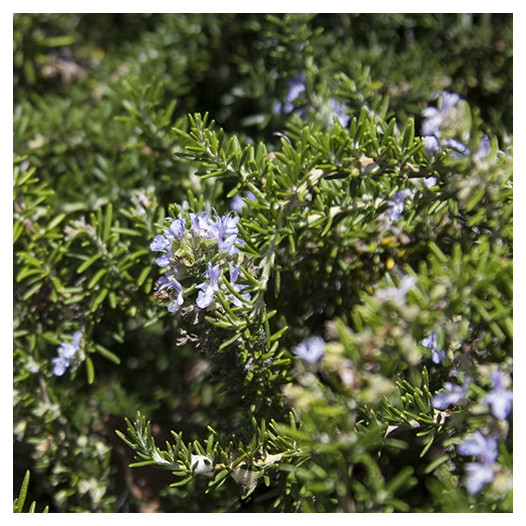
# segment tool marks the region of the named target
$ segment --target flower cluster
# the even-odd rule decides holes
[[[289,81],[287,93],[284,102],[275,101],[272,107],[273,113],[277,115],[282,113],[289,114],[293,112],[302,117],[304,112],[300,104],[302,96],[306,91],[306,78],[304,74],[298,74]],[[321,104],[320,112],[322,121],[329,127],[333,124],[333,119],[337,118],[344,128],[349,124],[350,117],[346,112],[347,106],[332,96],[326,103]]]
[[[72,343],[61,343],[58,349],[58,356],[51,361],[54,364],[53,371],[54,376],[62,376],[70,365],[73,358],[80,350],[80,348],[82,337],[82,331],[78,331],[73,334]]]
[[[424,119],[422,125],[422,132],[425,137],[434,137],[437,139],[442,136],[442,128],[450,124],[455,119],[458,108],[458,104],[461,100],[459,95],[455,93],[443,92],[437,94],[438,100],[438,107],[427,107],[422,112]]]
[[[490,483],[493,479],[498,453],[498,439],[497,435],[487,436],[478,430],[472,438],[467,439],[458,446],[457,450],[460,455],[476,457],[478,461],[466,464],[465,469],[467,474],[466,481],[466,487],[471,494],[477,494],[486,483]],[[493,389],[484,397],[484,403],[488,405],[493,416],[500,420],[505,419],[511,411],[513,395],[505,386],[505,375],[498,370],[491,375]],[[443,389],[431,399],[433,407],[440,410],[444,410],[462,401],[466,398],[471,378],[467,377],[462,385],[446,382]],[[430,345],[437,347],[436,339],[430,336],[428,340]]]
[[[250,293],[241,293],[248,285],[238,283],[241,271],[238,261],[241,254],[237,246],[242,243],[238,238],[238,217],[228,213],[220,217],[216,212],[212,215],[206,211],[191,213],[186,217],[182,215],[175,219],[167,218],[170,223],[163,233],[155,236],[150,245],[151,251],[162,253],[156,259],[156,263],[159,267],[168,269],[158,280],[155,298],[167,303],[167,311],[176,312],[183,306],[185,294],[197,288],[198,292],[195,302],[198,308],[203,309],[208,307],[213,303],[215,294],[221,290],[223,267],[229,267],[230,286],[236,294],[230,293],[230,299],[235,306],[242,306],[250,300]],[[188,283],[188,288],[183,287],[183,283]]]
[[[498,456],[498,442],[496,436],[486,436],[479,431],[476,431],[472,438],[464,440],[457,448],[459,454],[465,456],[473,456],[477,458],[478,462],[468,463],[465,467],[468,474],[466,481],[466,487],[471,494],[477,493],[482,489],[483,485],[492,481],[494,476],[494,468],[496,460]]]
[[[424,137],[424,145],[427,152],[431,155],[443,148],[447,148],[451,157],[464,157],[471,154],[469,148],[462,142],[456,138],[448,135],[459,133],[464,126],[465,120],[460,104],[461,100],[459,95],[455,93],[443,92],[437,93],[438,103],[437,107],[427,107],[421,112],[424,118],[422,124],[422,133]],[[479,160],[483,159],[490,151],[490,143],[488,137],[484,136],[479,145],[475,155]]]

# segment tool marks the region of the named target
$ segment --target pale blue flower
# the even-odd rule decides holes
[[[180,218],[173,220],[169,228],[169,232],[174,238],[179,239],[184,235],[185,229],[185,222],[183,218]]]
[[[320,337],[310,337],[301,343],[297,345],[292,348],[292,352],[298,356],[304,361],[308,363],[314,363],[320,360],[324,354],[325,346],[324,340]]]
[[[219,290],[219,264],[212,267],[211,263],[208,263],[209,270],[207,272],[209,281],[201,284],[196,287],[200,290],[197,298],[196,303],[199,308],[205,308],[209,306],[213,301],[214,293]]]
[[[422,112],[424,119],[422,125],[422,134],[425,136],[430,136],[441,137],[441,127],[448,118],[451,111],[453,110],[460,100],[460,96],[458,94],[446,92],[442,92],[438,94],[439,102],[438,107],[427,107]]]
[[[162,268],[169,266],[172,261],[173,252],[170,249],[174,240],[181,238],[185,230],[185,223],[183,218],[179,218],[171,221],[169,228],[163,230],[164,235],[156,235],[150,245],[150,250],[156,252],[166,252],[156,259],[156,264]]]
[[[170,312],[177,312],[182,305],[184,301],[183,294],[183,288],[179,281],[174,277],[175,273],[168,273],[158,279],[158,291],[169,291],[173,299],[168,306],[167,309]]]
[[[457,451],[460,455],[476,457],[479,462],[470,463],[466,464],[465,469],[467,473],[466,484],[468,491],[472,494],[478,493],[486,483],[490,483],[493,479],[494,475],[494,466],[498,456],[498,442],[496,437],[492,436],[486,436],[479,431],[476,431],[472,438],[465,440],[457,446]]]
[[[191,213],[190,216],[191,227],[194,235],[207,239],[212,239],[217,237],[217,229],[216,224],[210,217],[207,211],[203,211],[196,213]]]
[[[230,206],[232,210],[235,210],[236,212],[240,212],[246,205],[244,200],[242,196],[238,194],[237,194],[232,198]]]
[[[438,349],[438,336],[436,331],[432,331],[427,337],[423,339],[421,343],[425,348],[431,349],[432,355],[432,360],[435,364],[439,364],[446,356],[446,352],[442,349]]]
[[[511,411],[513,397],[513,393],[511,391],[507,390],[504,384],[504,375],[501,371],[497,371],[491,375],[491,377],[493,384],[493,390],[489,392],[484,401],[490,406],[493,416],[499,419],[505,419]]]
[[[449,155],[454,158],[461,158],[470,155],[470,150],[460,141],[456,139],[452,138],[447,138],[442,141],[442,145],[454,151]]]
[[[167,251],[167,253],[163,255],[158,257],[155,261],[158,266],[162,268],[169,266],[172,260],[173,253],[171,251]]]
[[[343,127],[345,127],[349,124],[350,116],[344,112],[347,110],[347,106],[345,104],[338,102],[336,99],[332,98],[329,100],[330,116],[328,125],[332,125],[333,121],[333,117],[335,117],[339,120]]]
[[[474,463],[469,463],[464,466],[467,476],[465,483],[467,489],[472,495],[480,492],[484,485],[484,484],[489,483],[494,479],[494,464]]]
[[[424,136],[424,145],[426,152],[430,155],[434,154],[436,151],[440,149],[439,143],[437,138],[434,135]]]
[[[408,198],[412,196],[412,192],[407,189],[401,191],[395,192],[392,197],[388,202],[389,208],[387,212],[388,216],[391,221],[395,221],[399,220],[404,209],[405,201]]]
[[[484,135],[479,144],[479,146],[476,153],[475,154],[475,158],[479,161],[481,161],[490,153],[491,149],[491,144],[489,139],[487,135]]]
[[[485,463],[491,463],[495,462],[498,456],[498,442],[496,436],[485,436],[482,432],[477,430],[471,438],[465,440],[457,446],[457,450],[460,455],[467,456],[473,456]]]
[[[286,97],[287,101],[294,101],[304,92],[306,88],[305,84],[306,80],[304,74],[299,74],[292,78],[289,84],[289,89]]]
[[[256,199],[255,195],[251,192],[250,191],[246,193],[244,197],[238,194],[233,197],[231,203],[231,209],[237,212],[241,212],[241,211],[246,205],[246,200],[255,201]]]
[[[73,334],[72,343],[61,343],[58,349],[58,357],[51,360],[54,365],[53,374],[57,376],[62,376],[70,365],[71,361],[77,352],[79,351],[82,338],[82,331],[78,331]]]
[[[222,252],[232,253],[236,250],[234,245],[237,239],[238,231],[237,224],[239,220],[239,217],[232,217],[230,212],[223,217],[218,217],[214,225],[218,247]]]
[[[469,381],[465,381],[463,385],[454,384],[450,382],[446,382],[443,387],[444,390],[435,395],[432,399],[432,406],[437,409],[444,410],[451,406],[456,404],[463,400],[466,396],[469,385]]]
[[[405,302],[406,296],[416,283],[416,277],[405,275],[400,281],[398,287],[388,287],[384,289],[376,290],[375,295],[380,301],[385,302],[391,302],[398,306],[402,306]]]
[[[169,247],[170,243],[163,235],[156,235],[150,245],[150,250],[153,251],[163,251],[167,249]]]
[[[236,283],[240,273],[240,266],[235,267],[229,262],[230,283],[236,292],[240,292],[248,287],[248,285],[240,284]],[[240,300],[240,299],[234,295],[232,295],[232,301],[235,306],[242,307],[244,303],[250,301],[251,297],[249,293],[245,293],[240,295],[244,300]]]
[[[437,181],[436,177],[431,176],[423,179],[424,183],[427,188],[431,188],[436,185]]]
[[[293,103],[297,100],[306,89],[305,82],[305,76],[302,74],[297,75],[290,80],[288,84],[288,91],[285,97],[285,101],[283,103],[277,101],[273,103],[272,110],[274,114],[285,113],[289,113],[293,111],[295,106]]]

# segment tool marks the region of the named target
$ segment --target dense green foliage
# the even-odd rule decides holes
[[[268,15],[246,14],[122,15],[22,14],[14,17],[14,171],[13,182],[14,294],[14,511],[23,511],[27,496],[31,511],[70,512],[469,512],[512,511],[512,414],[511,410],[513,282],[512,181],[512,15],[498,14]],[[197,218],[212,218],[230,234],[211,236],[197,225]],[[478,454],[470,441],[479,431],[489,443],[487,458]]]

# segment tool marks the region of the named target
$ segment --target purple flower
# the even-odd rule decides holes
[[[174,220],[171,224],[169,228],[169,232],[173,237],[178,239],[182,237],[185,231],[185,222],[183,218],[179,218]],[[167,232],[166,229],[165,232]]]
[[[428,136],[424,136],[424,145],[426,152],[430,155],[434,154],[436,151],[440,149],[439,143],[436,137],[432,135]]]
[[[171,259],[173,255],[172,251],[170,249],[172,242],[176,239],[181,238],[185,231],[185,226],[184,219],[180,218],[172,220],[169,228],[163,230],[164,235],[156,235],[150,245],[150,250],[156,252],[165,252],[165,254],[160,256],[156,259],[156,264],[162,268],[167,266],[171,263]]]
[[[300,97],[301,94],[306,90],[305,81],[305,76],[301,74],[297,75],[290,80],[288,84],[288,91],[284,103],[277,101],[273,103],[272,110],[274,114],[285,113],[289,113],[294,110],[294,106],[293,102]]]
[[[486,437],[481,431],[476,431],[472,438],[467,439],[457,446],[457,450],[460,455],[467,456],[473,456],[485,463],[491,463],[495,462],[498,456],[498,442],[495,436]]]
[[[475,154],[475,158],[479,161],[481,161],[490,153],[491,149],[491,144],[489,139],[487,135],[484,135],[479,144],[479,146],[476,153]]]
[[[437,181],[436,177],[431,176],[423,179],[424,183],[427,188],[431,188],[436,185]]]
[[[436,331],[432,331],[427,337],[422,340],[422,345],[432,351],[432,360],[435,364],[439,364],[446,356],[446,352],[442,349],[438,349],[438,337]]]
[[[218,280],[219,282],[219,264],[212,267],[211,263],[208,263],[209,270],[207,271],[209,279],[209,281],[201,284],[196,287],[201,290],[200,291],[197,298],[196,303],[199,308],[206,308],[212,303],[213,299],[214,293],[219,290]]]
[[[336,99],[332,98],[329,101],[329,105],[331,113],[330,114],[328,125],[332,125],[333,121],[333,117],[339,118],[338,119],[344,128],[347,126],[350,119],[349,115],[344,112],[348,108],[345,104],[338,102]]]
[[[456,404],[465,398],[469,385],[469,381],[465,381],[463,385],[461,386],[447,382],[444,384],[443,391],[435,395],[432,399],[432,406],[437,409],[444,410],[450,406]]]
[[[78,331],[73,334],[72,343],[61,343],[58,349],[58,357],[51,359],[54,365],[53,372],[54,376],[62,376],[69,366],[71,361],[74,356],[80,349],[80,345],[82,337],[82,331]]]
[[[472,438],[465,440],[457,446],[457,451],[460,455],[476,457],[480,462],[468,463],[465,467],[467,473],[466,486],[469,492],[472,494],[478,493],[482,488],[484,484],[489,483],[493,480],[495,462],[498,456],[498,442],[495,436],[491,436],[487,437],[479,431],[476,431]]]
[[[256,199],[255,195],[251,192],[250,191],[246,193],[244,197],[238,194],[234,196],[231,202],[231,209],[237,212],[241,212],[241,211],[246,205],[245,199],[246,200],[255,201]]]
[[[305,75],[299,74],[292,78],[289,84],[289,88],[286,99],[288,101],[293,101],[297,99],[306,89],[305,82],[306,82]]]
[[[248,285],[238,284],[236,282],[239,276],[240,272],[240,266],[235,267],[229,262],[230,283],[236,292],[240,292],[248,287]],[[249,293],[241,294],[243,301],[238,298],[237,296],[233,295],[232,300],[235,306],[242,307],[244,302],[250,301],[251,297]]]
[[[484,401],[490,406],[493,416],[499,419],[505,419],[511,411],[513,397],[513,393],[505,388],[504,381],[504,375],[501,371],[497,371],[491,375],[491,377],[493,384],[493,390],[489,392]]]
[[[158,281],[158,291],[169,291],[173,297],[173,299],[166,309],[170,312],[177,312],[182,305],[184,300],[183,295],[183,288],[181,284],[173,276],[173,272],[160,277]]]
[[[218,217],[214,225],[218,246],[220,250],[232,254],[235,250],[235,243],[237,239],[238,231],[237,224],[239,220],[239,217],[232,217],[230,213],[229,213],[224,216]]]
[[[171,251],[167,251],[166,255],[159,256],[155,261],[158,266],[162,268],[169,266],[171,262],[171,258],[173,254]]]
[[[395,192],[392,197],[388,202],[389,208],[387,212],[388,216],[391,221],[395,221],[399,220],[404,209],[405,199],[412,196],[411,190],[406,189],[401,191]]]
[[[245,206],[245,202],[243,198],[238,194],[232,198],[231,203],[231,209],[237,211],[235,212],[240,212]]]
[[[455,158],[459,158],[463,157],[470,155],[470,151],[461,141],[452,138],[448,138],[443,140],[443,145],[454,151],[450,156]]]
[[[150,251],[161,251],[166,253],[164,255],[160,256],[156,259],[156,263],[160,268],[165,267],[170,264],[173,253],[169,248],[171,244],[171,237],[160,235],[156,235],[150,245]]]
[[[207,239],[214,239],[217,235],[217,229],[216,224],[210,217],[207,211],[202,211],[194,214],[191,212],[190,217],[191,227],[193,231],[194,235]]]
[[[455,107],[460,100],[460,96],[458,94],[446,92],[441,92],[438,96],[439,100],[438,107],[428,107],[423,110],[422,113],[424,120],[422,124],[422,134],[425,136],[430,136],[441,137],[441,126],[447,119],[450,113]]]
[[[308,363],[314,363],[320,360],[324,353],[325,341],[320,337],[310,337],[303,342],[297,345],[292,348],[292,352],[298,356],[303,360]]]
[[[168,240],[162,235],[156,235],[150,245],[150,250],[153,251],[163,251],[167,249],[170,244]]]
[[[475,463],[469,463],[465,465],[465,469],[468,475],[466,479],[466,486],[470,494],[474,494],[478,493],[486,483],[490,483],[494,477],[494,473],[493,464]]]

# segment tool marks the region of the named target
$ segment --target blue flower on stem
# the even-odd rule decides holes
[[[240,212],[246,205],[246,204],[245,200],[256,201],[256,196],[250,191],[246,193],[244,197],[238,194],[233,197],[231,203],[231,207],[233,211]]]
[[[471,494],[477,493],[482,489],[483,485],[492,481],[494,476],[494,469],[495,462],[498,456],[498,440],[493,436],[488,437],[479,431],[476,431],[472,438],[465,440],[457,446],[457,450],[460,455],[467,456],[473,456],[477,458],[479,462],[470,463],[465,466],[468,476],[466,480],[466,487]]]
[[[461,386],[448,382],[444,383],[444,391],[437,394],[432,398],[432,406],[437,409],[444,410],[451,406],[456,404],[463,400],[466,396],[470,381],[467,378]]]
[[[504,381],[504,375],[501,371],[497,371],[491,375],[491,377],[493,384],[493,390],[486,396],[485,401],[490,407],[493,416],[499,419],[505,419],[511,411],[513,397],[513,393],[505,388]]]
[[[437,181],[436,177],[431,176],[423,179],[424,183],[427,188],[431,188],[436,185]]]
[[[469,463],[465,465],[465,469],[468,475],[466,479],[466,487],[471,494],[475,494],[479,492],[486,483],[489,483],[493,480],[494,476],[493,464],[477,463]]]
[[[301,95],[306,89],[305,81],[305,77],[302,73],[294,77],[289,81],[288,86],[288,91],[284,103],[276,101],[273,105],[273,113],[278,114],[282,112],[287,113],[293,112],[294,106],[293,102],[298,99]]]
[[[335,116],[340,122],[343,127],[347,127],[350,119],[349,115],[344,112],[347,110],[347,106],[345,104],[338,102],[336,99],[332,98],[329,101],[330,112],[331,111],[329,120],[328,125],[332,125],[333,121],[332,120]]]
[[[303,342],[297,345],[292,348],[292,352],[298,356],[304,361],[308,363],[314,363],[320,360],[324,354],[325,344],[324,340],[320,337],[310,337]]]
[[[82,331],[78,331],[73,334],[72,343],[61,343],[58,349],[58,357],[51,359],[54,365],[53,372],[54,376],[62,376],[70,365],[72,359],[79,350],[82,337]]]
[[[235,243],[237,239],[238,231],[237,224],[239,220],[239,217],[232,217],[230,212],[223,217],[218,217],[214,225],[218,247],[222,251],[231,254],[235,252]]]
[[[432,360],[435,364],[439,364],[446,356],[446,352],[442,349],[438,349],[438,336],[436,331],[432,331],[427,337],[422,340],[422,345],[432,351]]]
[[[475,154],[476,160],[481,161],[490,153],[491,149],[491,144],[489,139],[487,135],[484,135],[481,140],[479,144],[479,146],[476,153]]]
[[[435,136],[431,135],[432,136],[425,136],[424,139],[424,147],[426,151],[430,156],[440,149],[440,146],[438,140]]]
[[[213,301],[214,293],[219,290],[219,264],[212,267],[211,263],[208,263],[209,270],[207,271],[209,279],[209,281],[201,284],[196,287],[200,290],[197,298],[196,303],[199,308],[205,308],[209,306]]]
[[[470,155],[470,150],[460,141],[456,139],[452,138],[448,138],[443,140],[443,145],[453,151],[450,156],[454,158],[461,158]]]
[[[412,196],[412,192],[410,190],[406,189],[401,191],[395,192],[392,197],[388,202],[389,208],[387,212],[390,221],[395,221],[399,220],[404,209],[405,201],[408,198]]]
[[[184,300],[183,295],[183,288],[181,284],[173,276],[175,275],[172,273],[168,273],[158,279],[158,292],[165,291],[169,291],[173,297],[173,299],[166,309],[170,312],[177,312],[182,305]]]
[[[441,137],[441,127],[460,100],[460,96],[456,93],[442,92],[439,95],[440,99],[439,103],[439,107],[428,107],[423,110],[422,113],[424,120],[422,124],[422,132],[424,136],[430,136]]]
[[[183,218],[177,218],[179,219],[173,220],[169,228],[164,230],[164,235],[156,235],[150,245],[150,250],[154,252],[165,252],[165,254],[156,258],[156,264],[162,268],[167,266],[170,264],[173,254],[170,248],[173,241],[182,237],[185,231],[185,224]]]
[[[212,239],[217,237],[217,227],[216,222],[212,221],[207,211],[203,211],[196,213],[190,213],[190,219],[191,225],[194,235],[207,239]]]
[[[238,284],[236,282],[239,276],[240,272],[240,266],[235,267],[229,262],[230,283],[236,292],[240,292],[248,287],[248,285]],[[242,307],[244,302],[250,301],[251,297],[249,293],[241,294],[243,301],[234,295],[232,297],[232,301],[235,306]]]

